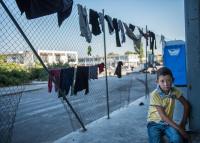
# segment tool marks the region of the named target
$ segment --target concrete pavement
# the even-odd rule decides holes
[[[130,104],[129,106],[125,107],[113,112],[110,116],[112,118],[108,119],[105,117],[101,118],[91,123],[86,126],[87,130],[87,131],[83,132],[82,130],[78,130],[67,135],[59,139],[54,141],[54,143],[147,143],[148,141],[147,131],[146,124],[147,124],[146,120],[149,101],[148,97],[142,97]],[[177,123],[178,122],[180,121],[181,115],[183,109],[180,103],[177,102],[175,109],[175,114],[174,119]],[[190,135],[190,139],[191,143],[200,143],[200,134],[198,133],[193,133],[191,134]],[[184,92],[184,96],[186,96],[186,88],[182,88],[180,89]],[[142,105],[140,104],[143,103]]]
[[[126,107],[113,112],[110,116],[112,118],[108,119],[105,117],[101,118],[97,120],[86,126],[87,130],[87,131],[84,132],[81,130],[71,133],[53,142],[56,143],[147,143],[148,141],[146,127],[146,117],[147,111],[148,99],[144,97],[142,97],[137,100],[128,106]],[[139,105],[142,101],[145,105]]]

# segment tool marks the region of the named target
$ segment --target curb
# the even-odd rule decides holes
[[[48,86],[45,84],[45,86],[35,87],[34,85],[34,88],[32,88],[26,89],[29,87],[25,87],[28,85],[25,85],[24,90],[19,91],[15,92],[6,93],[0,94],[1,96],[5,96],[16,95],[21,94],[25,92],[27,92],[36,91],[44,88]]]

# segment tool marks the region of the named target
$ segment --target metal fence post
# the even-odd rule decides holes
[[[148,94],[149,94],[148,85],[148,80],[147,71],[148,67],[147,62],[148,64],[147,60],[148,56],[147,58],[148,53],[147,50],[148,43],[147,42],[148,42],[146,38],[146,47],[145,46],[146,50],[146,62],[145,67],[146,71],[145,76],[145,94],[146,98]],[[146,25],[146,34],[148,32],[147,27]]]
[[[107,65],[106,50],[106,41],[105,28],[105,24],[104,20],[105,22],[104,15],[104,9],[102,10],[103,14],[103,24],[104,22],[103,27],[103,33],[104,47],[104,57],[105,67],[105,71],[106,85],[106,90],[107,104],[107,114],[108,118],[107,116],[108,120],[110,118],[109,111],[110,113],[109,108],[109,101],[108,86],[107,71]]]

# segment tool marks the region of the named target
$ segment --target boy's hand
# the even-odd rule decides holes
[[[181,129],[185,130],[185,124],[184,123],[180,123],[179,126]]]
[[[179,132],[182,136],[184,139],[189,139],[189,137],[187,133],[181,128],[179,128]]]

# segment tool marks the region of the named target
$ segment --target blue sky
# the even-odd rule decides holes
[[[146,28],[145,27],[147,24],[148,29],[153,31],[154,32],[159,35],[163,34],[166,37],[171,40],[177,39],[178,40],[185,40],[185,31],[184,10],[184,0],[74,0],[75,3],[79,3],[88,7],[86,8],[90,8],[100,12],[103,8],[105,12],[105,13],[113,17],[115,17],[124,21],[128,23],[131,23],[137,26]]]
[[[147,25],[149,30],[153,31],[157,36],[157,38],[162,34],[168,39],[165,40],[175,40],[173,39],[181,40],[185,40],[185,32],[184,9],[184,0],[74,0],[74,4],[78,3],[82,5],[87,7],[88,10],[93,9],[100,12],[104,9],[105,13],[113,18],[117,18],[128,24],[130,23],[137,26],[143,28]],[[16,18],[18,22],[36,49],[61,50],[78,51],[79,56],[84,56],[88,53],[86,49],[90,44],[93,49],[93,55],[104,55],[103,44],[103,39],[102,34],[97,36],[93,36],[92,41],[89,45],[84,38],[80,36],[80,32],[78,20],[78,16],[77,9],[75,5],[72,13],[69,18],[64,21],[60,28],[58,27],[57,20],[57,15],[55,14],[38,18],[31,20],[26,20],[25,14],[21,15],[19,10],[16,5],[15,0],[6,1],[4,0],[9,8],[12,12]],[[4,44],[0,43],[0,47],[8,46],[10,50],[14,49],[23,50],[29,48],[5,12],[1,6],[0,13],[3,12],[2,18],[0,16],[0,21],[3,31],[4,35],[1,40],[5,39],[3,43]],[[120,48],[116,47],[115,40],[115,35],[110,35],[107,31],[106,37],[107,53],[111,52],[122,53],[128,50],[133,52],[133,43],[130,39],[124,44]],[[158,47],[158,52],[160,53],[162,49]],[[159,47],[159,38],[157,43]],[[106,23],[106,30],[108,29]]]

